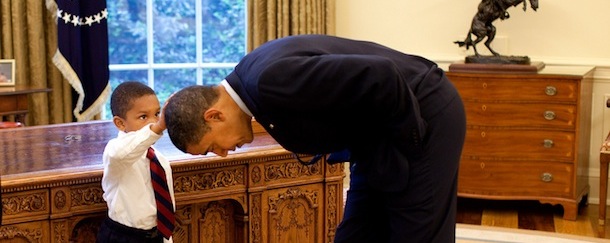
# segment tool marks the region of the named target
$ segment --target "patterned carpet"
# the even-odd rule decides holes
[[[590,243],[599,242],[608,243],[610,240],[597,238],[547,232],[518,229],[513,229],[505,228],[463,224],[456,224],[456,243]]]

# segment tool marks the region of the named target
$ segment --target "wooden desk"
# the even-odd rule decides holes
[[[204,156],[191,156],[178,151],[165,135],[154,146],[171,160],[177,206],[177,225],[174,238],[176,242],[332,242],[335,230],[343,215],[343,164],[329,165],[323,162],[308,166],[303,166],[293,158],[292,154],[281,147],[265,132],[255,133],[254,142],[241,148],[224,158],[212,155]],[[49,242],[93,242],[100,223],[107,211],[100,183],[103,171],[101,158],[106,142],[117,135],[117,129],[109,122],[98,121],[0,130],[0,166],[4,223],[0,230],[0,241]]]
[[[26,116],[28,112],[28,94],[42,92],[49,92],[52,90],[48,88],[35,88],[27,86],[16,86],[12,87],[0,87],[0,115],[2,118],[0,121],[4,121],[4,116],[15,115],[15,121],[25,124]]]

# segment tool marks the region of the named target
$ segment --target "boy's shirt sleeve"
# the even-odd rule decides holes
[[[134,163],[146,153],[147,149],[163,136],[154,132],[150,128],[151,124],[149,124],[140,129],[141,130],[126,133],[121,131],[119,132],[117,137],[109,141],[104,151],[104,161],[111,163]]]

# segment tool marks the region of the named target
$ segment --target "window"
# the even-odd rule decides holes
[[[132,80],[144,82],[154,89],[162,105],[170,94],[186,86],[197,84],[214,84],[220,82],[246,53],[246,0],[115,0],[106,2],[109,14],[108,20],[110,84],[113,89],[122,82]],[[112,119],[108,101],[102,114],[102,119]]]

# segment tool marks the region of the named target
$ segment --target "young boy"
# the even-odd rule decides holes
[[[97,242],[131,242],[172,242],[171,232],[173,231],[175,206],[173,187],[172,172],[168,161],[158,150],[148,151],[161,136],[166,127],[157,97],[153,90],[145,84],[133,81],[129,81],[121,84],[113,91],[110,104],[113,117],[113,121],[119,132],[117,137],[109,141],[103,153],[104,172],[102,181],[103,195],[108,207],[108,216],[101,226],[97,236]],[[165,173],[169,194],[165,196],[165,206],[157,206],[155,191],[154,187],[163,187],[163,182],[158,182],[162,175],[151,179],[151,175],[157,175],[160,171],[151,172],[151,168],[158,168],[153,164],[155,160],[148,158],[154,153]],[[157,216],[158,208],[167,214]],[[164,222],[157,223],[158,218]]]

